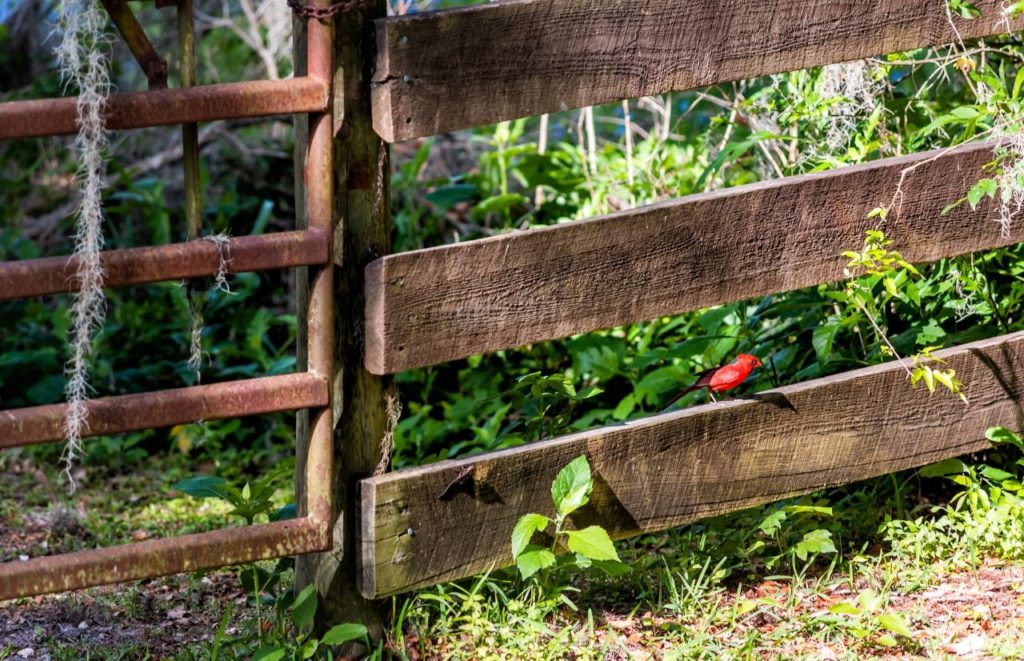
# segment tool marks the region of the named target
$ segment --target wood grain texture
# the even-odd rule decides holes
[[[506,120],[823,65],[951,42],[955,39],[942,0],[694,0],[683,4],[677,0],[508,0],[466,8],[389,18],[377,21],[378,51],[373,95],[374,129],[391,142]],[[964,39],[971,39],[1023,28],[1024,18],[1001,24],[1001,1],[975,0],[983,15],[975,20],[953,19]]]
[[[367,269],[366,366],[375,373],[389,373],[673,314],[841,279],[846,261],[839,253],[862,247],[864,231],[878,221],[865,219],[870,209],[890,203],[903,169],[917,165],[904,182],[905,195],[899,217],[890,219],[887,232],[911,262],[924,262],[1021,241],[1019,229],[1009,240],[1001,238],[991,210],[983,204],[974,212],[965,204],[942,216],[944,206],[965,195],[991,157],[991,148],[980,144],[947,153],[931,152],[696,195],[612,215],[442,247],[392,255],[373,262]]]
[[[892,362],[758,394],[759,400],[736,400],[706,405],[503,451],[401,471],[362,481],[362,591],[369,596],[387,596],[511,564],[510,537],[517,518],[529,511],[554,516],[549,487],[557,472],[576,456],[587,454],[596,481],[591,503],[571,517],[577,529],[598,522],[617,539],[660,530],[710,516],[928,463],[988,447],[983,432],[992,425],[1022,428],[1024,415],[1020,401],[1024,380],[1024,332],[938,352],[967,384],[969,407],[946,392],[913,391],[901,366]],[[463,488],[446,489],[455,478],[469,472]]]

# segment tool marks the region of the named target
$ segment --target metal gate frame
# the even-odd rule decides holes
[[[306,114],[309,128],[302,167],[306,228],[269,235],[233,238],[222,248],[203,240],[161,246],[104,251],[105,288],[214,275],[224,260],[232,273],[310,266],[307,317],[308,342],[304,356],[300,345],[298,365],[307,364],[305,372],[99,399],[89,403],[88,428],[82,436],[96,436],[149,428],[290,410],[309,410],[308,455],[305,462],[306,498],[299,504],[300,518],[0,564],[0,600],[147,578],[326,550],[332,547],[333,412],[331,406],[331,376],[334,368],[333,199],[331,90],[333,73],[331,21],[307,18],[306,75],[282,81],[255,81],[111,95],[106,108],[107,128],[113,130],[287,114]],[[0,103],[0,140],[71,134],[76,131],[76,98],[63,98]],[[69,257],[0,262],[0,301],[74,290],[75,259]],[[0,411],[0,450],[62,440],[67,405],[60,404]],[[324,9],[331,0],[314,0],[313,5]]]

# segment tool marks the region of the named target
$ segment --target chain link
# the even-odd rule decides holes
[[[336,15],[353,11],[373,0],[342,0],[324,8],[317,7],[309,4],[305,4],[302,0],[286,0],[289,7],[299,16],[305,18],[312,18],[318,20],[323,20],[328,19]]]

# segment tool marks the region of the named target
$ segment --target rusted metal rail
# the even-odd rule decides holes
[[[105,272],[104,285],[110,288],[216,275],[221,271],[222,264],[227,274],[270,270],[274,269],[323,264],[327,261],[329,249],[329,235],[319,228],[302,231],[289,231],[266,235],[235,237],[222,244],[204,240],[158,246],[105,251],[101,260]],[[0,263],[0,300],[4,300],[70,292],[76,289],[77,258],[72,257],[52,257]]]
[[[106,129],[120,130],[227,119],[251,118],[300,113],[325,112],[329,97],[329,79],[307,77],[275,81],[255,81],[198,86],[186,89],[168,89],[116,94],[109,98],[106,109]],[[69,134],[77,132],[77,100],[74,96],[65,98],[17,101],[0,104],[0,140],[7,140]]]
[[[305,461],[306,498],[298,504],[300,513],[323,524],[322,548],[329,548],[334,540],[331,531],[333,508],[334,425],[341,403],[332,400],[339,393],[331,392],[332,402],[309,412],[308,439]],[[333,175],[333,141],[334,135],[332,113],[326,107],[308,115],[308,136],[302,170],[306,224],[309,229],[333,235],[335,225]],[[331,253],[321,269],[310,271],[306,320],[308,343],[306,354],[309,372],[333,382],[335,377],[334,345],[335,341],[334,241],[330,245]],[[307,32],[306,47],[307,77],[312,80],[331,81],[334,74],[332,27],[328,22],[310,19],[306,21]],[[315,6],[325,8],[331,4],[331,0],[315,0]]]
[[[88,403],[88,427],[82,435],[90,437],[184,424],[206,420],[221,419],[314,407],[326,406],[328,402],[326,379],[315,374],[299,373],[97,399]],[[0,411],[0,449],[58,441],[64,438],[64,424],[68,407],[64,403]]]
[[[206,569],[303,553],[320,545],[324,534],[323,526],[311,519],[291,520],[146,541],[128,545],[62,554],[0,564],[0,601],[22,596],[71,590],[94,586]]]
[[[106,286],[113,287],[215,275],[225,267],[229,273],[310,266],[306,320],[308,343],[298,362],[307,370],[293,374],[99,399],[89,404],[88,437],[198,421],[291,410],[309,410],[308,440],[302,439],[304,476],[308,484],[298,519],[0,564],[0,600],[327,550],[332,546],[333,386],[335,309],[332,237],[334,233],[331,90],[333,76],[331,24],[309,19],[307,45],[308,75],[288,80],[234,83],[113,95],[106,107],[107,128],[113,130],[289,114],[308,114],[309,132],[299,169],[303,185],[304,229],[270,235],[233,238],[225,242],[202,241],[103,252]],[[0,140],[69,134],[77,131],[75,97],[0,103]],[[77,261],[68,256],[0,263],[0,301],[74,290]],[[0,449],[60,440],[63,436],[65,404],[0,411]],[[330,0],[316,0],[317,7],[328,7]]]

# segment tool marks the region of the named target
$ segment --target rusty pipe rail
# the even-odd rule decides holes
[[[163,89],[111,95],[106,105],[106,127],[109,131],[227,119],[234,119],[326,111],[329,98],[329,85],[323,78],[299,77],[284,80],[239,82],[200,86],[184,89]],[[0,104],[0,140],[7,140],[69,134],[77,132],[77,97],[15,101]]]
[[[308,114],[309,134],[301,168],[308,229],[266,236],[233,238],[226,246],[200,241],[156,247],[109,251],[102,255],[108,287],[217,274],[226,259],[231,272],[312,265],[307,317],[309,342],[299,361],[308,363],[308,372],[101,399],[89,403],[89,436],[279,411],[311,409],[303,473],[310,486],[298,504],[301,515],[298,519],[0,564],[0,600],[327,550],[333,545],[332,465],[334,458],[333,428],[340,408],[339,393],[331,393],[334,374],[334,339],[333,234],[337,220],[333,202],[333,133],[330,95],[333,76],[332,27],[328,22],[309,20],[307,46],[308,76],[284,81],[264,81],[114,95],[106,107],[108,130],[285,114]],[[0,140],[74,133],[76,129],[76,98],[0,103]],[[75,259],[62,257],[0,264],[0,300],[64,291],[74,286]],[[66,404],[0,411],[0,449],[62,439]],[[331,0],[314,0],[319,8],[327,7]]]
[[[297,519],[147,541],[127,545],[0,563],[0,601],[24,596],[72,590],[106,584],[201,570],[327,549],[330,541],[323,524],[310,519]]]
[[[298,373],[97,399],[88,403],[88,428],[83,436],[90,437],[218,419],[223,419],[306,408],[326,406],[329,402],[327,380],[314,373]],[[63,439],[67,407],[65,403],[0,411],[0,449],[58,441]]]
[[[329,239],[327,232],[317,227],[302,231],[287,231],[273,234],[230,238],[223,246],[204,240],[158,246],[106,251],[100,255],[104,271],[104,286],[111,288],[216,275],[220,271],[222,258],[228,274],[323,264],[328,261]],[[0,301],[51,294],[66,293],[76,290],[77,258],[65,256],[7,262],[0,262]]]

